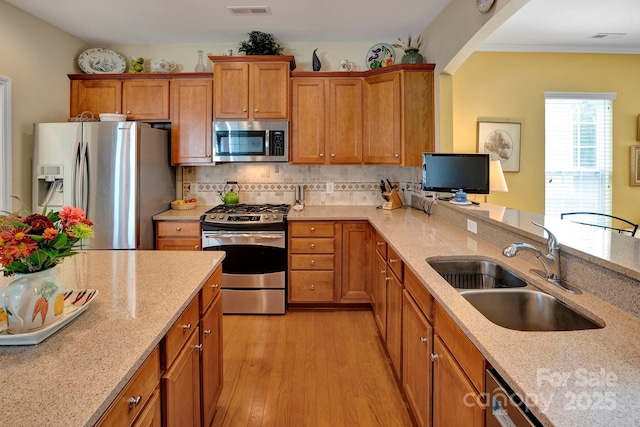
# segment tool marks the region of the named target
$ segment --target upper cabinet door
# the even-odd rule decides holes
[[[329,155],[329,164],[362,164],[362,134],[363,124],[362,101],[362,80],[358,78],[353,79],[329,79],[328,133],[327,148]]]
[[[289,90],[289,63],[281,62],[276,62],[272,63],[266,62],[263,63],[252,63],[250,69],[250,80],[249,105],[251,109],[250,114],[255,120],[272,119],[288,120]]]
[[[392,72],[387,74],[380,74],[366,78],[364,102],[365,113],[364,128],[364,163],[397,165],[401,165],[401,89],[400,72]]]
[[[171,146],[171,161],[172,165],[185,164],[212,164],[212,79],[174,79],[172,83],[172,103],[171,116],[172,126],[171,135],[172,139]]]
[[[226,63],[214,63],[214,119],[249,119],[250,115],[249,110],[249,63],[232,62]]]
[[[325,80],[314,78],[293,78],[292,83],[292,109],[291,132],[291,163],[302,164],[325,164],[325,129],[326,125],[325,116]]]
[[[86,111],[93,113],[96,119],[100,113],[120,113],[123,111],[122,106],[122,80],[73,80],[71,83],[71,101],[70,116],[74,117]]]
[[[128,80],[123,82],[123,110],[129,120],[169,120],[169,107],[170,79],[151,79],[149,80]]]

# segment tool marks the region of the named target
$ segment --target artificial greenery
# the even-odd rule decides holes
[[[249,40],[240,42],[239,52],[243,52],[247,55],[280,55],[284,48],[277,43],[271,34],[265,33],[258,31],[253,31],[249,33],[248,32]]]

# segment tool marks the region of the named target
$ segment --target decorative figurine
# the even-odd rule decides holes
[[[313,50],[312,61],[313,71],[320,71],[321,67],[321,63],[319,58],[316,53],[316,52],[318,48],[317,48]]]

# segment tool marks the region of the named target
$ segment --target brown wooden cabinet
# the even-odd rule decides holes
[[[370,267],[371,253],[368,249],[370,247],[371,231],[368,222],[342,223],[342,244],[341,259],[342,267],[340,301],[342,303],[368,303],[371,301],[369,296],[370,276],[371,271]]]
[[[415,302],[409,293],[405,290],[403,294],[402,343],[402,367],[403,371],[402,378],[403,390],[415,419],[418,427],[427,427],[431,425],[431,410],[432,406],[431,397],[431,378],[432,366],[430,359],[433,349],[433,328],[420,308]]]
[[[122,106],[122,81],[110,78],[97,80],[78,80],[70,76],[71,80],[71,93],[70,116],[74,117],[86,111],[92,112],[97,120],[99,113],[120,113],[123,111]]]
[[[222,299],[222,295],[220,291],[222,280],[222,269],[218,268],[205,284],[201,291],[200,343],[202,347],[200,352],[201,392],[201,418],[203,426],[211,426],[217,408],[217,404],[223,385],[223,362]]]
[[[181,79],[175,78],[172,82],[171,120],[172,124],[171,136],[172,140],[171,147],[171,163],[175,165],[181,164],[190,165],[212,164],[212,111],[213,83],[210,78]]]
[[[386,284],[388,275],[387,277],[386,251],[384,255],[377,251],[376,250],[375,257],[372,285],[371,297],[373,314],[381,336],[383,340],[386,340],[386,332],[387,300],[387,288]]]
[[[421,153],[435,150],[434,98],[433,65],[422,64],[417,67],[406,66],[373,72],[365,78],[364,94],[363,163],[368,164],[379,164],[413,166],[420,166],[422,162]]]
[[[155,222],[156,244],[156,250],[181,250],[186,251],[201,250],[201,238],[200,221],[184,221],[160,220]]]
[[[336,259],[339,255],[336,250],[338,246],[336,242],[340,225],[332,221],[317,222],[313,221],[296,221],[289,223],[289,291],[288,295],[289,303],[335,303],[338,294],[337,289],[340,268],[336,265]]]
[[[200,365],[199,320],[200,298],[198,294],[190,303],[169,330],[161,343],[162,365],[165,371],[161,381],[163,425],[167,427],[174,426],[201,426],[200,400]]]
[[[160,388],[158,387],[154,392],[138,418],[134,421],[133,427],[162,427],[161,408],[162,408],[161,403]]]
[[[292,163],[311,164],[362,164],[362,101],[363,85],[362,78],[328,78],[303,77],[292,79],[292,120],[291,131]]]
[[[289,70],[292,57],[280,56],[246,58],[209,56],[214,64],[214,120],[221,120],[233,119],[238,120],[289,120]]]
[[[159,425],[160,419],[157,413],[157,393],[161,374],[159,349],[156,347],[122,391],[118,395],[107,411],[101,418],[96,425],[100,427],[115,426],[129,426],[133,424],[135,419],[135,425]],[[150,424],[148,419],[154,419]]]
[[[436,356],[433,366],[433,427],[461,426],[480,427],[484,426],[484,405],[477,391],[455,359],[437,334],[434,340],[434,352]]]
[[[86,111],[90,111],[97,118],[100,113],[121,113],[126,114],[128,120],[154,121],[169,121],[169,113],[170,79],[144,76],[133,77],[125,74],[115,78],[111,76],[107,78],[90,75],[70,75],[71,83],[71,97],[70,116],[74,117]]]

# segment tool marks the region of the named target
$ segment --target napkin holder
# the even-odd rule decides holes
[[[382,193],[384,197],[383,198],[384,200],[382,205],[382,209],[387,210],[391,210],[403,207],[403,203],[398,193],[397,188],[394,188],[390,191]]]

